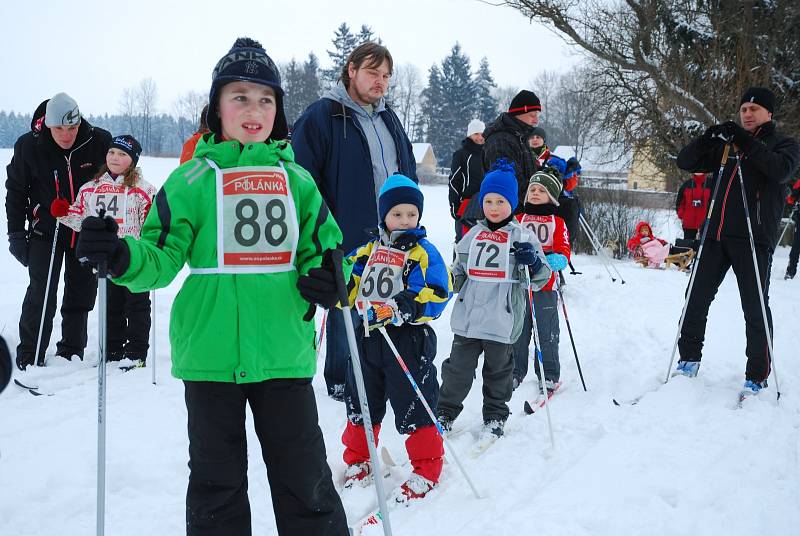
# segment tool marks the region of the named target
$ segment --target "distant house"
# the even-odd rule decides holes
[[[628,185],[628,178],[631,165],[631,158],[620,149],[610,148],[606,146],[591,146],[583,148],[578,157],[581,165],[581,185],[595,187],[618,188],[625,189]],[[562,145],[552,149],[552,153],[566,160],[576,155],[574,147]]]
[[[437,161],[430,143],[413,143],[412,146],[418,175],[419,174],[434,174],[436,171]]]
[[[668,183],[667,176],[657,168],[652,159],[652,149],[648,144],[635,149],[628,177],[628,189],[645,189],[663,191],[668,191]]]

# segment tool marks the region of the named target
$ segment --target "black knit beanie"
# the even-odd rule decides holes
[[[221,89],[225,84],[235,81],[244,81],[256,83],[272,87],[276,95],[276,115],[270,138],[274,140],[286,139],[288,135],[288,128],[283,106],[283,92],[280,75],[277,67],[259,42],[250,38],[243,37],[237,39],[228,53],[219,60],[212,73],[212,83],[209,95],[209,106],[207,114],[207,121],[210,130],[219,136],[222,128],[218,113],[219,107],[219,94]]]

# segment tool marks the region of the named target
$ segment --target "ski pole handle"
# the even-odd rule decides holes
[[[331,258],[333,265],[336,282],[337,290],[340,302],[343,307],[347,306],[349,303],[349,298],[347,290],[347,285],[343,273],[343,253],[339,248],[331,250]]]

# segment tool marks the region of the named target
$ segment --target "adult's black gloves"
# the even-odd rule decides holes
[[[128,269],[130,262],[130,253],[126,243],[117,236],[118,226],[112,217],[89,216],[83,220],[76,247],[76,255],[81,262],[96,266],[105,261],[109,275],[114,277],[123,275]]]
[[[705,132],[702,137],[706,142],[713,142],[728,143],[732,142],[739,147],[743,151],[747,149],[753,139],[752,134],[733,121],[729,120],[721,124],[710,126]]]
[[[29,249],[29,243],[26,231],[16,231],[8,234],[9,244],[9,251],[23,266],[28,267]]]

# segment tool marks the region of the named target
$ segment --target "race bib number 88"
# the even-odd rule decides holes
[[[299,232],[293,202],[285,170],[275,167],[257,168],[235,168],[222,171],[222,183],[221,200],[218,193],[218,210],[221,205],[221,242],[224,267],[264,267],[272,271],[294,270],[293,263]]]

